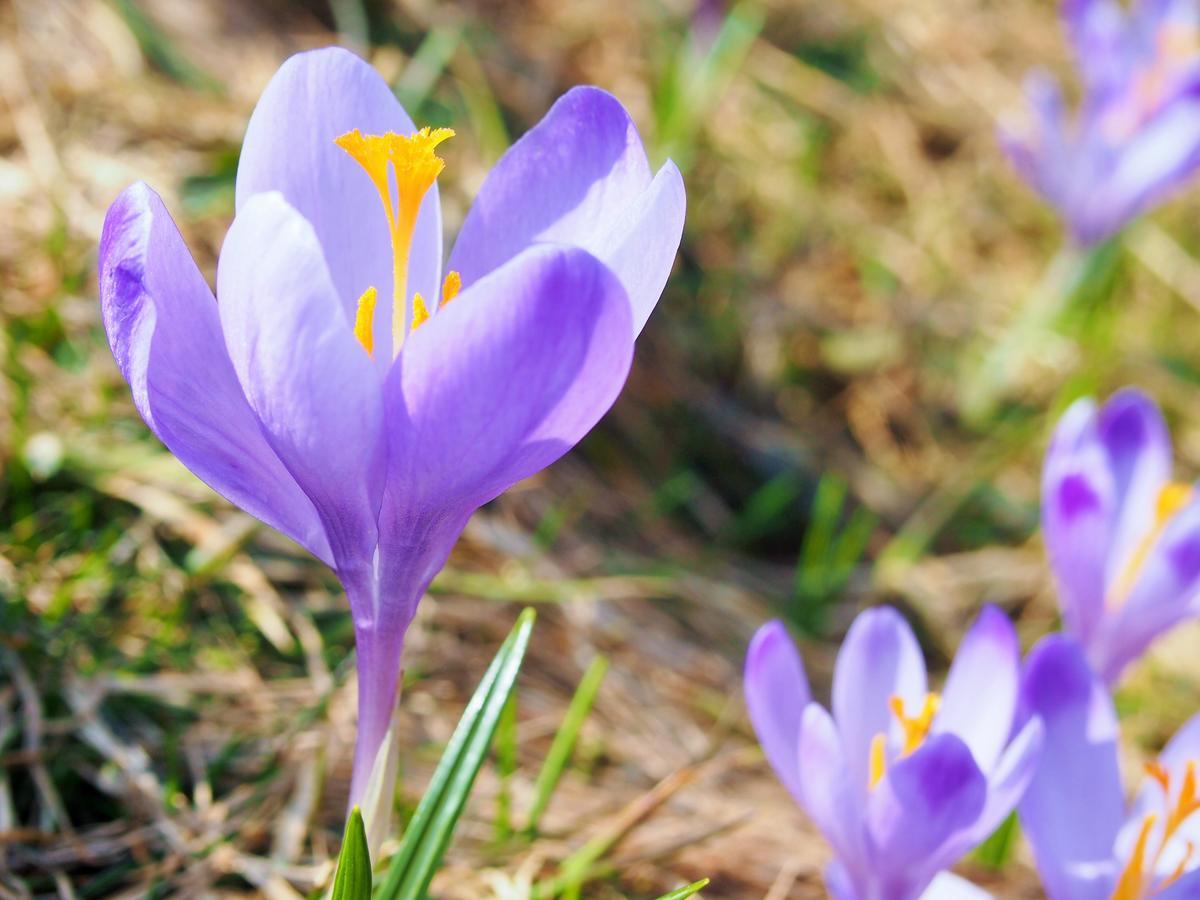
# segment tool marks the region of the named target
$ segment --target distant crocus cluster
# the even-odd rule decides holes
[[[838,655],[833,677],[832,716],[812,700],[802,663],[781,622],[764,624],[751,643],[745,667],[745,702],[765,755],[782,782],[826,837],[836,856],[825,873],[829,891],[840,900],[900,900],[982,896],[978,888],[944,871],[985,838],[1017,807],[1049,896],[1055,900],[1134,900],[1200,896],[1200,715],[1188,722],[1147,770],[1143,786],[1130,804],[1124,798],[1117,754],[1118,724],[1109,689],[1153,639],[1184,619],[1200,615],[1200,500],[1192,486],[1173,481],[1170,437],[1158,408],[1143,394],[1126,388],[1099,407],[1080,399],[1061,417],[1046,456],[1043,484],[1043,532],[1060,599],[1065,633],[1044,638],[1021,666],[1017,637],[1006,617],[996,608],[986,608],[960,645],[940,693],[929,691],[921,650],[911,630],[893,609],[864,611],[853,624]]]
[[[1195,0],[1138,0],[1130,10],[1117,0],[1064,0],[1063,17],[1082,82],[1083,96],[1077,113],[1068,114],[1058,83],[1041,71],[1029,76],[1026,89],[1031,115],[1027,127],[1001,129],[1001,143],[1019,173],[1058,212],[1076,241],[1087,246],[1104,240],[1180,186],[1200,165],[1200,17]]]

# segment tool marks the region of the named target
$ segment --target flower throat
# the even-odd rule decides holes
[[[455,135],[452,129],[425,127],[407,137],[390,131],[382,135],[364,135],[357,128],[336,138],[335,143],[363,168],[377,189],[385,211],[393,255],[392,336],[393,358],[398,355],[406,336],[406,319],[408,267],[412,242],[422,201],[444,168],[445,162],[433,152],[439,144]],[[355,336],[369,355],[374,353],[373,323],[378,291],[375,286],[369,286],[358,300],[354,329]],[[419,291],[412,296],[412,326],[414,330],[429,318],[429,309]],[[461,279],[457,272],[449,272],[445,280],[440,301],[442,305],[454,298],[461,286]],[[394,201],[389,181],[389,164],[395,177],[396,196]]]

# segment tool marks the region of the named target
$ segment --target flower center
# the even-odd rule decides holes
[[[1166,528],[1178,513],[1187,506],[1194,496],[1193,485],[1171,481],[1161,489],[1156,500],[1155,517],[1152,525],[1142,537],[1129,560],[1114,583],[1109,595],[1109,605],[1118,606],[1128,598],[1151,551]]]
[[[931,692],[926,694],[918,713],[912,716],[907,715],[902,697],[892,695],[889,700],[889,707],[901,728],[903,739],[900,756],[902,758],[916,751],[923,743],[928,735],[941,703],[940,696],[936,693]],[[886,755],[887,741],[886,734],[880,733],[875,735],[871,742],[870,753],[869,787],[874,788],[885,775],[887,762]]]
[[[393,357],[398,354],[406,336],[407,277],[410,252],[417,219],[424,197],[444,168],[444,161],[433,152],[439,144],[455,134],[451,129],[426,127],[409,136],[388,132],[382,135],[365,135],[355,129],[335,139],[335,143],[363,168],[377,189],[385,210],[393,257],[393,283],[392,316]],[[355,336],[369,354],[374,354],[373,317],[377,299],[377,289],[370,285],[359,298],[354,327]],[[414,329],[429,318],[429,311],[422,296],[417,292],[412,299]],[[446,277],[441,304],[449,302],[458,292],[462,282],[457,273],[451,272]],[[394,200],[389,180],[389,165],[395,178],[396,194]]]
[[[1187,840],[1182,858],[1166,876],[1156,881],[1154,876],[1166,847],[1186,820],[1200,808],[1200,797],[1197,793],[1197,762],[1191,759],[1186,766],[1178,790],[1174,789],[1169,771],[1158,762],[1146,765],[1146,772],[1162,789],[1164,801],[1163,830],[1155,848],[1151,853],[1151,839],[1160,816],[1152,812],[1144,816],[1133,850],[1110,900],[1144,900],[1167,888],[1183,875],[1194,856],[1195,847],[1192,841]]]

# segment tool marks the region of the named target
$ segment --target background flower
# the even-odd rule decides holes
[[[1067,113],[1058,85],[1042,71],[1028,77],[1026,91],[1032,121],[1026,133],[1001,129],[1001,143],[1020,175],[1060,213],[1077,242],[1090,245],[1110,237],[1136,216],[1165,198],[1193,174],[1200,163],[1200,43],[1197,39],[1198,11],[1194,0],[1141,0],[1128,10],[1116,0],[1065,0],[1061,11],[1084,87],[1083,103],[1074,118]]]
[[[864,612],[856,619],[838,653],[833,683],[832,716],[811,698],[799,657],[781,622],[770,622],[758,631],[748,653],[745,674],[745,698],[758,738],[776,774],[828,839],[836,855],[825,876],[830,890],[837,898],[914,898],[924,895],[937,875],[992,833],[1013,808],[1032,773],[1040,742],[1040,726],[1033,720],[1012,737],[1018,689],[1019,649],[1012,626],[999,610],[988,606],[961,642],[941,695],[928,693],[924,660],[912,630],[894,610],[885,607]],[[972,896],[977,890],[944,876],[931,896]]]
[[[1041,641],[1026,661],[1021,693],[1023,714],[1039,716],[1044,728],[1043,750],[1035,775],[1020,803],[1021,824],[1033,847],[1046,892],[1054,900],[1122,900],[1182,900],[1200,893],[1200,874],[1194,852],[1200,828],[1196,767],[1200,759],[1200,716],[1193,717],[1175,734],[1149,772],[1131,807],[1126,807],[1118,763],[1119,723],[1105,684],[1094,675],[1078,644],[1069,636],[1053,635]]]
[[[1171,482],[1173,461],[1169,434],[1157,406],[1137,390],[1123,389],[1098,408],[1090,399],[1079,400],[1061,417],[1046,455],[1042,479],[1042,527],[1048,555],[1056,579],[1064,627],[1081,642],[1093,666],[1108,683],[1114,682],[1127,665],[1143,653],[1155,637],[1200,610],[1200,504],[1193,486]]]

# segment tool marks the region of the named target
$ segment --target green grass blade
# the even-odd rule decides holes
[[[352,810],[347,822],[341,851],[339,856],[336,875],[332,891],[331,900],[370,900],[372,891],[372,870],[363,821],[359,808],[355,806]]]
[[[536,834],[541,817],[571,757],[582,726],[591,709],[609,665],[607,657],[597,656],[592,662],[582,678],[536,780],[534,788],[534,800],[530,810],[525,832],[529,836]]]
[[[533,609],[526,609],[498,652],[468,705],[445,751],[428,788],[410,822],[398,851],[391,862],[379,896],[384,900],[419,900],[424,894],[439,864],[481,766],[487,755],[504,707],[511,693],[530,638],[535,615]]]
[[[709,884],[710,879],[706,878],[693,883],[661,896],[658,900],[684,900],[696,894]]]

